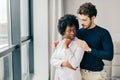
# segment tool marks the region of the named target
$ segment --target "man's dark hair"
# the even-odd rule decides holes
[[[61,35],[64,35],[64,33],[66,29],[67,25],[68,26],[70,27],[75,26],[77,31],[79,28],[79,24],[78,20],[76,16],[69,14],[67,14],[65,15],[59,19],[58,24],[58,30]]]
[[[91,4],[93,3],[88,2],[83,4],[82,4],[79,8],[77,13],[81,15],[81,14],[86,15],[88,15],[89,18],[93,17],[94,15],[96,18],[97,14],[97,10],[95,6],[96,5]]]

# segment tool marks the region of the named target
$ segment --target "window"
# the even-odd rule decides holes
[[[28,12],[29,14],[28,10],[29,12],[28,4],[28,0],[20,0],[21,2],[20,7],[21,5],[20,9],[21,15],[20,13],[21,17],[20,15],[21,23],[21,38],[23,38],[27,36],[29,36],[29,16]]]
[[[29,65],[30,56],[30,53],[33,54],[32,50],[32,44],[31,40],[29,36],[30,36],[29,28],[30,26],[29,21],[29,0],[1,0],[0,5],[1,5],[0,10],[0,80],[28,80],[30,71],[28,70],[33,70],[33,68],[28,68],[32,66]],[[31,47],[30,45],[31,43]],[[31,49],[29,49],[30,47]],[[30,50],[32,51],[29,51]]]
[[[9,0],[1,0],[0,3],[0,7],[1,5],[0,10],[0,48],[2,48],[8,45],[8,19],[7,14],[8,16],[7,12],[8,14],[7,10],[8,12],[7,8],[8,10],[7,5],[7,1]]]
[[[10,26],[8,22],[9,8],[9,0],[1,0],[0,3],[0,7],[1,5],[0,10],[0,50],[4,49],[5,47],[6,49],[6,45],[8,47],[10,40],[8,36],[9,32],[8,34],[9,30],[8,32],[8,26]],[[0,57],[0,80],[12,80],[12,56],[9,52],[8,54],[10,54],[3,57]]]
[[[0,80],[12,80],[12,55],[10,55],[12,54],[8,55],[4,57],[0,58]]]
[[[26,39],[29,39],[29,4],[28,0],[20,0],[20,22],[21,34],[21,38],[22,42],[26,41]],[[22,72],[22,79],[25,80],[26,80],[29,75],[29,41],[28,43],[26,42],[27,43],[22,43],[21,47],[22,45],[21,50],[21,58]]]
[[[21,52],[22,50],[21,54],[22,60],[21,58],[22,70],[22,79],[25,80],[26,80],[26,79],[29,75],[29,43],[27,44],[23,44],[22,47]]]

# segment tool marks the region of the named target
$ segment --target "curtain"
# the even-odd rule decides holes
[[[63,4],[63,0],[49,0],[49,4],[47,5],[49,5],[49,9],[48,13],[49,19],[48,24],[49,22],[48,31],[49,29],[48,33],[49,31],[49,37],[48,35],[49,39],[48,37],[49,41],[48,43],[49,45],[49,80],[53,80],[54,76],[55,67],[51,66],[50,63],[51,54],[52,54],[54,50],[53,46],[53,42],[56,40],[61,40],[62,38],[60,34],[59,35],[57,27],[58,21],[58,20],[62,15],[63,17],[64,11]]]

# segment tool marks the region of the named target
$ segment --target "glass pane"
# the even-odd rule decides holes
[[[0,58],[0,80],[3,80],[4,78],[4,65],[3,58]]]
[[[29,17],[28,12],[29,14],[28,10],[29,12],[28,7],[28,0],[20,0],[21,2],[21,6],[20,4],[21,8],[20,6],[21,15],[20,13],[21,17],[20,15],[21,21],[21,37],[29,36],[28,30],[29,30],[28,26],[29,28]]]
[[[12,80],[12,57],[13,56],[9,55],[8,56],[0,58],[0,80]]]
[[[23,46],[22,44],[22,51],[21,58],[22,62],[21,60],[22,64],[22,80],[26,80],[26,79],[29,75],[29,46],[28,48],[29,45],[28,44],[24,44]]]
[[[1,0],[0,3],[0,48],[2,48],[6,46],[7,44],[8,46],[8,23],[7,10],[7,1],[9,0]]]

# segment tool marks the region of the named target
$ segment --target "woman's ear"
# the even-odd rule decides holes
[[[65,34],[65,30],[63,33],[63,37]]]

